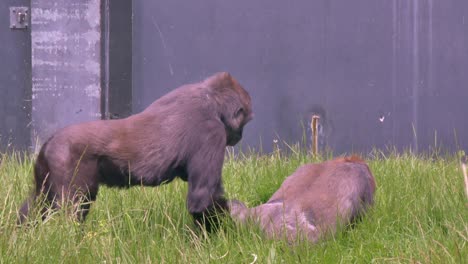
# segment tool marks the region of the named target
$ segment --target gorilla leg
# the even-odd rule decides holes
[[[84,222],[90,210],[91,205],[96,199],[98,190],[97,188],[93,190],[89,190],[84,194],[80,197],[75,197],[74,204],[76,204],[76,208],[75,209],[74,214],[79,222]]]
[[[36,195],[34,194],[29,197],[26,200],[21,207],[19,211],[18,216],[17,224],[19,224],[19,225],[25,222],[27,217],[28,216],[32,206],[34,205],[36,199]]]
[[[46,203],[41,212],[45,217],[47,213],[47,209],[54,211],[63,208],[73,217],[80,222],[84,221],[91,207],[91,203],[95,201],[98,190],[98,184],[97,161],[89,159],[87,160],[81,160],[74,171],[65,175],[65,178],[61,175],[51,175],[47,182],[51,184],[46,195]],[[58,168],[54,171],[60,171]]]
[[[21,225],[27,221],[27,219],[31,214],[31,212],[35,213],[39,213],[42,220],[46,219],[48,214],[52,211],[54,211],[60,208],[60,204],[57,201],[58,197],[51,192],[41,192],[37,194],[35,193],[29,197],[27,199],[23,204],[18,214],[17,224]]]
[[[83,222],[88,214],[90,210],[91,205],[96,199],[98,191],[99,183],[99,177],[97,164],[96,160],[90,159],[86,161],[81,161],[78,168],[74,173],[75,174],[72,179],[68,184],[67,196],[67,200],[72,202],[72,214],[78,221]]]

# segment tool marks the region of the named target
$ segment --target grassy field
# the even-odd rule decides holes
[[[376,152],[368,159],[370,167],[377,180],[376,204],[366,217],[353,229],[338,233],[335,237],[314,245],[304,242],[293,246],[281,241],[267,240],[255,226],[237,226],[227,219],[222,230],[214,234],[193,231],[192,221],[185,208],[186,184],[179,180],[167,185],[156,188],[135,187],[127,190],[102,188],[85,224],[79,224],[66,217],[63,212],[54,215],[47,221],[32,228],[18,228],[15,224],[17,209],[30,192],[32,184],[32,159],[19,160],[13,155],[1,155],[0,171],[0,263],[255,263],[468,263],[468,209],[463,187],[463,177],[456,157],[442,157],[435,155],[428,157],[406,154],[385,156]],[[288,175],[292,173],[299,165],[323,159],[314,159],[297,148],[289,154],[282,154],[278,151],[268,155],[247,154],[234,156],[230,153],[225,163],[223,175],[225,188],[229,198],[239,199],[252,206],[266,201]]]

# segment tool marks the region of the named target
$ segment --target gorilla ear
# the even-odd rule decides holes
[[[244,119],[244,114],[243,116],[244,111],[242,107],[238,108],[237,109],[235,104],[225,104],[221,113],[221,119],[225,126],[228,127],[233,130],[237,131],[241,126]]]
[[[244,114],[244,109],[241,107],[239,108],[235,111],[234,116],[235,118],[239,118],[240,116]]]

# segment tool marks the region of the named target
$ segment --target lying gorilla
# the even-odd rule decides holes
[[[232,219],[242,222],[251,220],[259,224],[269,237],[278,237],[285,236],[289,242],[295,241],[301,234],[311,242],[315,242],[326,233],[334,234],[339,223],[346,224],[352,223],[364,213],[368,207],[372,205],[375,188],[374,178],[365,162],[357,157],[339,158],[321,163],[303,165],[286,179],[281,186],[266,203],[253,208],[248,208],[242,203],[238,201],[230,201],[230,207]]]
[[[96,199],[100,183],[110,186],[127,187],[134,185],[155,186],[170,182],[177,176],[188,183],[187,208],[198,224],[206,224],[209,231],[210,225],[203,219],[214,216],[221,209],[227,209],[227,203],[224,194],[221,177],[226,145],[232,146],[242,139],[243,127],[253,118],[251,99],[247,91],[228,73],[217,73],[202,82],[183,86],[158,99],[142,112],[121,120],[102,120],[72,125],[56,132],[41,148],[34,167],[35,187],[32,197],[27,200],[20,210],[18,222],[24,222],[33,203],[42,193],[52,208],[59,208],[64,201],[71,201],[76,205],[75,212],[80,221],[84,220],[90,208],[90,203]],[[42,213],[47,209],[43,208]]]

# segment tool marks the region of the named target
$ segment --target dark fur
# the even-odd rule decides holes
[[[251,97],[229,73],[218,73],[199,83],[186,85],[174,90],[157,100],[142,112],[121,120],[101,120],[73,125],[59,130],[42,146],[35,164],[35,191],[31,198],[26,201],[19,212],[19,223],[24,221],[33,202],[40,194],[45,194],[52,207],[59,207],[61,201],[95,201],[100,184],[121,187],[136,185],[155,186],[170,182],[177,176],[188,182],[189,188],[187,199],[188,210],[198,222],[214,213],[216,208],[227,208],[221,178],[222,168],[226,145],[234,146],[241,138],[244,125],[252,119]],[[79,220],[84,220],[89,209],[89,203],[78,208]]]
[[[346,225],[355,222],[373,203],[373,198],[375,190],[375,180],[366,163],[357,157],[341,158],[321,163],[304,165],[299,168],[283,182],[281,186],[265,204],[252,208],[248,208],[242,203],[238,201],[230,201],[231,214],[234,219],[243,222],[249,219],[260,224],[261,228],[271,237],[285,236],[291,242],[298,238],[300,232],[309,240],[315,242],[326,233],[334,234],[339,223]]]

